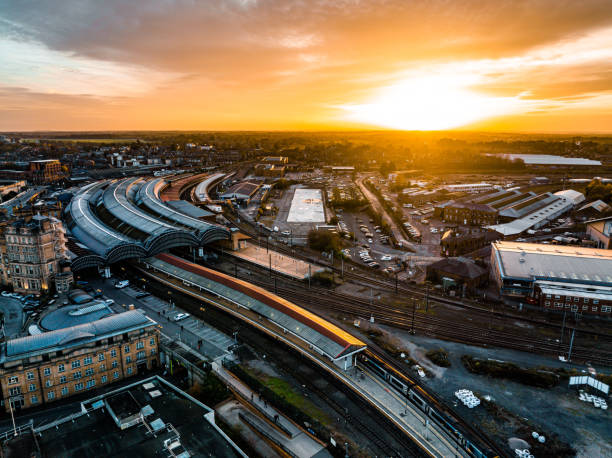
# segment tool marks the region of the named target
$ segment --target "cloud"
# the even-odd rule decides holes
[[[428,71],[445,74],[455,68],[460,73],[479,75],[468,89],[505,100],[529,100],[529,105],[557,99],[562,106],[575,96],[594,101],[610,81],[609,37],[612,21],[610,0],[525,0],[521,1],[455,0],[406,1],[402,0],[212,0],[204,1],[182,0],[58,0],[50,3],[31,0],[4,0],[0,22],[0,86],[21,87],[33,94],[86,94],[110,99],[129,97],[127,104],[134,116],[153,123],[172,122],[175,128],[190,115],[209,123],[250,115],[245,103],[259,103],[257,113],[267,110],[279,112],[259,117],[272,123],[302,125],[306,120],[321,123],[337,123],[331,106],[366,103],[379,87],[391,86],[403,78],[418,77]],[[198,109],[214,105],[214,111]]]

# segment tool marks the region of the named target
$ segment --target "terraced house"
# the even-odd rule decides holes
[[[156,323],[139,311],[131,310],[89,323],[31,336],[10,340],[2,345],[0,356],[0,373],[1,395],[0,403],[7,412],[54,402],[61,399],[106,385],[157,367],[159,363],[158,345],[159,341],[159,331]]]

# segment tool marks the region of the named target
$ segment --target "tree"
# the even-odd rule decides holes
[[[338,234],[327,231],[323,231],[311,230],[308,234],[308,243],[310,247],[316,250],[321,251],[339,253],[341,248],[341,240]]]

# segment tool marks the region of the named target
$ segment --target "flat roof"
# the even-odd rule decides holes
[[[548,245],[531,243],[499,241],[492,244],[493,253],[497,258],[502,276],[520,279],[555,279],[572,283],[579,283],[583,282],[601,284],[605,286],[612,286],[612,250],[587,248],[571,246]]]
[[[325,211],[324,211],[322,194],[320,189],[299,188],[295,190],[287,218],[287,222],[325,223]]]
[[[564,157],[562,156],[539,154],[501,154],[511,160],[516,159],[521,159],[526,165],[602,165],[600,161],[583,158]]]
[[[318,316],[280,297],[254,285],[170,255],[162,254],[156,257],[148,258],[146,262],[163,271],[169,272],[178,277],[191,282],[261,315],[319,349],[332,359],[336,359],[344,355],[365,347],[364,343],[347,332]]]
[[[34,423],[45,425],[35,429],[36,441],[42,456],[80,457],[85,456],[128,456],[134,458],[161,456],[170,456],[165,446],[165,441],[179,441],[183,449],[190,454],[182,456],[213,456],[223,458],[247,457],[216,425],[213,410],[158,376],[154,376],[89,399],[75,406],[71,414],[51,422],[41,420]],[[122,429],[117,424],[117,418],[137,418],[142,414],[146,427],[140,419],[135,425]],[[130,400],[119,406],[121,400]]]

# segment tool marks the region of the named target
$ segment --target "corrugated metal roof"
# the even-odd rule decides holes
[[[7,341],[5,359],[8,360],[21,359],[55,349],[67,348],[87,340],[92,341],[129,331],[154,325],[156,323],[139,311],[133,310],[115,315],[90,323],[70,327],[37,335],[18,338]]]

